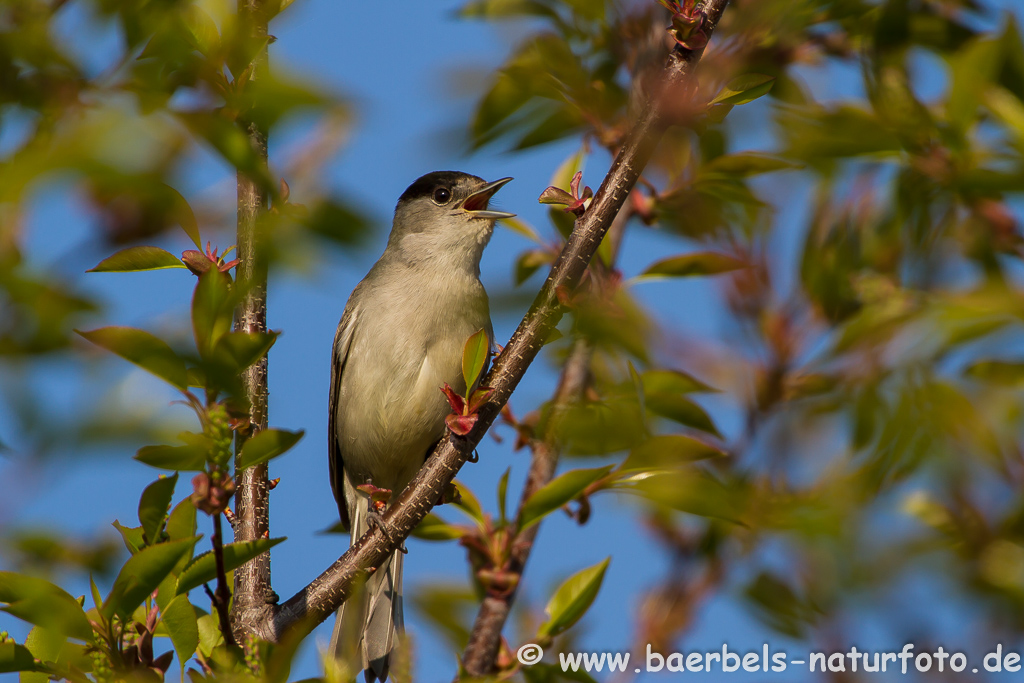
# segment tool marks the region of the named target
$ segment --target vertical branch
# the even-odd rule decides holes
[[[592,350],[590,344],[579,338],[574,344],[561,374],[553,404],[553,410],[544,434],[531,445],[532,457],[527,479],[520,499],[519,508],[538,490],[551,481],[557,468],[559,453],[553,434],[559,413],[582,397],[588,382]],[[515,592],[502,595],[487,595],[483,599],[462,657],[464,671],[471,678],[482,678],[492,672],[500,648],[502,632],[511,610],[515,597]],[[541,523],[537,523],[518,533],[512,542],[510,562],[506,571],[521,577]]]
[[[268,208],[268,192],[256,179],[237,172],[237,253],[239,260],[236,280],[245,297],[236,310],[234,329],[247,332],[263,332],[267,330],[266,315],[267,268],[260,242],[260,227]],[[269,492],[267,467],[265,463],[242,470],[236,483],[234,536],[236,541],[254,541],[269,534]],[[236,626],[242,621],[239,617],[249,611],[264,608],[267,598],[271,593],[269,553],[264,553],[235,570],[234,621]],[[238,0],[238,18],[243,41],[255,49],[250,69],[245,71],[251,81],[266,77],[268,68],[267,39],[268,22],[263,0]],[[267,361],[265,357],[243,372],[242,380],[250,410],[251,433],[256,433],[268,426],[267,399]],[[263,164],[267,163],[268,135],[251,116],[244,115],[240,121]],[[239,435],[236,439],[236,461],[246,437]]]

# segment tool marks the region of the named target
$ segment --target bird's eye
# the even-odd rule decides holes
[[[433,199],[437,204],[442,205],[447,203],[451,198],[451,193],[449,189],[443,187],[439,187],[434,191],[433,195]]]

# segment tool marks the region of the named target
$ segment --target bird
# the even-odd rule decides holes
[[[330,481],[343,527],[350,530],[352,544],[380,518],[371,506],[367,485],[397,494],[409,484],[445,431],[445,418],[452,411],[441,389],[445,383],[467,396],[461,357],[466,340],[481,329],[486,332],[489,349],[494,341],[487,294],[480,280],[480,260],[497,221],[516,215],[488,208],[491,197],[512,178],[506,177],[490,182],[464,172],[436,171],[417,178],[398,199],[389,239],[382,255],[349,297],[335,335],[332,353],[328,432]],[[396,635],[403,632],[402,588],[403,552],[397,550],[367,578],[364,588],[339,608],[329,649],[337,658],[349,653],[361,658],[366,683],[387,680],[396,645]]]

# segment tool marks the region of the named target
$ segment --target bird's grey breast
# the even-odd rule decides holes
[[[386,488],[403,487],[421,465],[427,449],[444,434],[444,418],[450,410],[439,388],[446,382],[461,393],[465,389],[461,373],[461,357],[466,338],[483,327],[490,335],[490,321],[486,294],[478,279],[470,274],[426,272],[424,268],[382,260],[368,276],[375,286],[359,288],[358,302],[359,312],[340,388],[337,426],[345,467],[356,479],[372,478],[375,484]]]

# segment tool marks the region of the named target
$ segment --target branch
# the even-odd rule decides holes
[[[268,209],[268,193],[256,179],[237,172],[237,255],[240,261],[236,273],[236,284],[247,294],[236,310],[234,329],[247,332],[263,332],[267,331],[266,314],[267,269],[259,238],[260,225]],[[243,469],[238,475],[236,483],[234,541],[254,541],[269,535],[269,493],[267,463]],[[270,579],[270,553],[264,553],[234,570],[233,628],[238,633],[243,632],[242,624],[252,620],[254,614],[268,612],[267,597],[272,594]],[[253,55],[252,68],[247,70],[249,80],[267,77],[268,65],[266,43],[268,24],[264,0],[238,0],[238,16],[243,35],[261,48]],[[250,434],[257,433],[268,426],[267,399],[267,361],[265,357],[244,371],[242,380],[250,410]],[[267,161],[267,132],[252,121],[241,122],[250,142],[265,167]],[[239,433],[235,444],[236,462],[246,438]]]
[[[517,516],[521,513],[524,504],[537,491],[553,479],[560,453],[553,434],[558,414],[581,398],[589,382],[592,348],[586,340],[577,339],[563,368],[556,391],[551,416],[541,438],[533,442],[531,465],[520,500]],[[482,602],[462,658],[463,668],[470,678],[481,678],[492,671],[500,648],[502,632],[512,607],[516,591],[503,595],[486,595]],[[512,542],[508,572],[521,577],[541,523],[537,523],[518,533]]]
[[[495,390],[480,410],[477,424],[467,437],[446,436],[436,447],[414,479],[385,513],[382,522],[388,533],[376,527],[357,540],[341,558],[296,595],[274,609],[248,615],[252,619],[237,625],[267,641],[278,641],[285,632],[296,629],[307,632],[327,618],[349,597],[355,579],[386,560],[434,506],[498,415],[563,314],[555,292],[560,288],[571,291],[577,286],[602,239],[633,188],[668,123],[659,115],[658,108],[649,103],[631,130],[587,211],[579,218],[545,284],[504,350],[500,353],[484,383]],[[683,85],[701,53],[676,49],[668,59],[661,85],[663,89]],[[708,16],[707,31],[710,35],[728,0],[711,0],[704,6]]]

